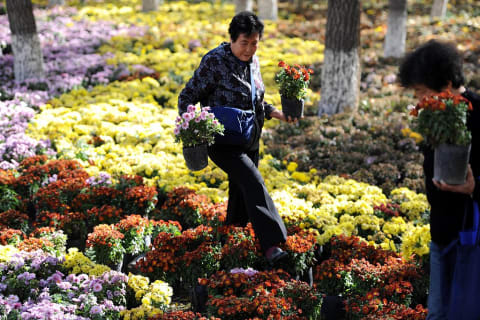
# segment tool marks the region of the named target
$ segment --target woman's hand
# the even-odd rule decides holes
[[[468,169],[466,181],[464,184],[460,185],[449,185],[442,181],[433,180],[434,185],[439,189],[443,191],[447,191],[452,192],[461,193],[465,194],[470,195],[473,193],[475,186],[475,181],[471,167],[468,164]]]
[[[278,110],[275,110],[271,112],[270,116],[289,123],[296,123],[298,120],[298,118],[291,118],[290,116],[286,117],[285,116],[282,111]]]

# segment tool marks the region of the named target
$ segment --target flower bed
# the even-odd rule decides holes
[[[386,194],[397,187],[404,186],[419,192],[424,192],[423,174],[421,165],[422,157],[414,141],[420,137],[407,130],[408,124],[405,114],[397,111],[380,111],[373,117],[371,112],[355,114],[351,120],[343,115],[337,115],[327,118],[308,117],[300,122],[300,127],[293,127],[281,124],[276,130],[265,136],[265,149],[275,157],[289,162],[293,161],[297,163],[299,171],[308,171],[314,167],[321,177],[333,174],[340,175],[381,187]],[[371,108],[385,108],[382,104]]]
[[[44,155],[27,159],[20,164],[17,177],[3,175],[7,178],[1,187],[9,192],[4,193],[7,201],[12,193],[16,195],[17,202],[12,202],[2,215],[23,215],[23,220],[10,219],[4,220],[5,228],[24,228],[28,215],[34,218],[33,225],[39,227],[51,226],[63,229],[70,239],[86,240],[87,233],[92,232],[95,225],[101,223],[115,224],[130,214],[148,215],[157,220],[177,220],[184,229],[202,225],[219,226],[225,219],[226,203],[214,203],[207,197],[185,187],[175,189],[165,195],[160,191],[162,202],[156,205],[159,191],[152,187],[144,185],[141,177],[119,176],[114,183],[98,184],[77,162],[70,160],[60,160],[48,161]],[[428,226],[423,226],[428,210],[428,204],[424,195],[419,195],[407,189],[397,189],[392,192],[389,200],[378,188],[339,177],[332,177],[323,180],[313,179],[311,183],[301,184],[291,179],[283,179],[290,192],[272,190],[272,196],[278,207],[280,214],[288,225],[297,225],[315,235],[319,244],[327,243],[332,235],[347,234],[355,234],[381,246],[396,251],[403,251],[407,257],[414,253],[421,255],[428,253]],[[277,184],[281,179],[274,179]]]
[[[0,139],[0,168],[15,168],[22,159],[37,154],[54,154],[49,139],[37,140],[24,133],[28,121],[34,116],[35,110],[50,99],[74,88],[83,87],[90,88],[98,84],[104,84],[119,78],[118,71],[115,67],[107,64],[106,59],[109,55],[103,56],[95,52],[100,45],[111,38],[123,34],[127,34],[131,36],[141,36],[145,30],[134,25],[126,26],[120,26],[112,22],[102,21],[92,22],[85,19],[81,20],[77,18],[79,12],[74,8],[58,7],[48,10],[36,10],[35,14],[37,29],[43,49],[44,64],[46,76],[42,79],[31,79],[23,83],[14,82],[13,62],[7,16],[0,14],[0,63],[2,67],[0,74],[0,126],[1,130]]]
[[[380,318],[397,317],[403,319],[414,319],[426,317],[426,310],[420,305],[426,303],[428,284],[421,264],[416,260],[408,262],[392,252],[376,249],[355,237],[338,236],[330,240],[331,251],[329,257],[316,266],[314,276],[316,286],[319,291],[329,295],[341,295],[345,301],[345,308],[349,319],[364,319],[367,314],[370,319]]]
[[[197,227],[203,224],[214,226],[224,222],[226,217],[226,207],[224,203],[214,204],[207,196],[198,194],[192,189],[185,187],[179,187],[166,194],[166,198],[161,207],[153,212],[152,215],[157,218],[164,220],[174,220],[179,222],[184,229]]]
[[[85,274],[76,275],[72,274],[65,276],[61,260],[39,251],[24,252],[13,255],[9,261],[2,263],[2,269],[0,273],[4,280],[0,289],[0,306],[2,313],[10,318],[20,317],[24,319],[37,319],[41,317],[60,319],[119,319],[119,311],[124,310],[125,300],[125,293],[127,276],[113,271],[105,273],[100,277],[90,277]]]
[[[135,216],[127,215],[133,213],[139,214],[136,217],[142,221],[146,227],[142,231],[145,236],[161,229],[161,223],[143,218],[154,208],[157,201],[157,190],[153,187],[145,186],[141,177],[135,177],[121,176],[115,179],[115,183],[102,184],[98,183],[93,183],[91,178],[78,162],[70,160],[57,160],[47,161],[46,156],[37,156],[22,161],[16,173],[16,177],[7,175],[1,185],[6,192],[1,196],[7,199],[14,196],[17,201],[6,202],[12,204],[0,213],[0,224],[2,228],[3,243],[12,243],[20,241],[33,228],[52,227],[63,230],[70,240],[79,240],[84,246],[88,233],[93,231],[94,226],[101,223],[118,224],[118,229],[129,235],[132,230],[128,226],[128,218],[135,220]],[[144,252],[147,248],[143,246],[139,249],[129,249],[130,253]],[[127,240],[130,246],[135,247],[130,236]]]
[[[200,283],[208,287],[209,299],[206,306],[208,315],[217,316],[227,320],[242,319],[287,319],[291,320],[310,319],[317,319],[320,314],[321,296],[312,288],[303,282],[292,280],[289,274],[281,270],[260,272],[255,270],[234,269],[229,272],[221,271],[216,273],[209,278],[199,280]]]
[[[87,237],[99,224],[115,238],[115,246],[133,255],[144,255],[146,272],[152,279],[128,276],[137,286],[126,290],[124,299],[112,308],[73,308],[69,297],[63,293],[62,303],[36,300],[28,308],[53,310],[63,317],[110,317],[172,319],[233,318],[240,316],[267,318],[267,313],[286,319],[317,316],[320,300],[303,298],[318,296],[322,293],[345,295],[347,311],[352,317],[378,319],[392,317],[423,319],[426,311],[419,303],[424,303],[426,274],[420,272],[428,253],[429,231],[427,221],[429,207],[424,195],[414,192],[422,190],[420,159],[414,143],[416,136],[407,126],[400,111],[406,101],[388,107],[384,101],[365,99],[354,117],[338,115],[329,119],[306,119],[297,127],[279,125],[275,120],[268,123],[260,167],[268,189],[289,229],[289,238],[283,247],[289,254],[289,261],[281,266],[291,274],[279,283],[277,271],[261,272],[263,279],[248,278],[240,285],[221,283],[215,277],[221,274],[232,281],[231,269],[252,267],[262,271],[266,266],[251,227],[221,227],[225,217],[226,175],[213,165],[198,173],[190,173],[184,166],[179,147],[174,144],[175,110],[177,94],[204,53],[227,36],[226,27],[234,7],[201,4],[167,3],[154,13],[137,13],[140,1],[129,3],[92,4],[78,9],[54,9],[40,12],[41,36],[58,23],[65,23],[69,40],[79,28],[87,28],[95,34],[81,55],[103,55],[100,60],[92,59],[99,69],[85,71],[85,65],[61,66],[64,60],[78,56],[77,48],[67,48],[62,35],[50,41],[57,52],[46,55],[50,71],[64,68],[75,80],[55,72],[48,89],[55,95],[73,88],[82,73],[83,85],[91,90],[78,88],[49,100],[32,120],[32,111],[18,99],[3,103],[9,108],[6,117],[16,120],[0,124],[10,138],[24,131],[29,120],[28,134],[36,140],[29,147],[32,151],[41,139],[50,139],[60,160],[47,161],[47,157],[27,158],[34,153],[5,152],[9,170],[0,170],[0,242],[26,250],[42,249],[59,258],[65,253],[65,233],[68,247],[76,236],[85,244]],[[278,23],[267,24],[260,54],[267,92],[274,92],[274,77],[278,59],[309,65],[322,60],[323,47],[319,42],[284,36]],[[207,303],[207,311],[200,314],[184,311],[171,311],[172,287],[192,286],[200,275],[216,286],[208,289],[212,296]],[[79,276],[84,272],[98,279],[109,269],[90,260],[81,251],[69,250],[61,271]],[[394,78],[389,74],[375,75],[378,60],[366,53],[362,89],[378,95],[393,86]],[[320,280],[317,272],[317,289],[291,279],[316,263],[341,278]],[[118,35],[104,42],[112,34],[109,28],[120,23],[137,24],[129,30],[150,29],[142,36]],[[319,95],[308,91],[307,111],[312,115]],[[363,34],[376,39],[382,36],[381,32],[364,26]],[[96,25],[108,28],[99,49]],[[331,247],[331,238],[342,234],[362,238],[345,238]],[[279,106],[280,96],[269,93],[267,100]],[[0,253],[0,259],[12,260],[9,248]],[[95,86],[106,78],[124,81]],[[24,93],[39,93],[41,88],[31,85]],[[358,250],[354,252],[342,243],[351,240]],[[151,249],[143,240],[151,235],[154,240]],[[12,305],[23,310],[27,308],[23,300]],[[52,24],[45,28],[46,17],[52,14]],[[45,92],[31,102],[45,101]],[[43,146],[34,152],[51,154]],[[6,306],[17,298],[5,296]],[[318,256],[318,245],[323,245],[324,255]],[[59,66],[51,66],[52,56],[58,60]],[[32,277],[25,273],[19,281]],[[305,152],[306,145],[315,153]],[[173,247],[179,254],[170,254]],[[105,25],[99,20],[111,20]],[[172,259],[161,258],[160,253]]]
[[[79,13],[77,9],[70,7],[56,7],[48,10],[35,10],[35,16],[37,29],[43,49],[43,53],[46,75],[45,79],[37,79],[21,84],[15,84],[13,77],[13,55],[7,51],[10,46],[10,31],[8,27],[8,20],[6,15],[0,15],[0,25],[6,27],[0,29],[0,43],[4,44],[4,54],[0,56],[0,63],[3,67],[0,76],[1,87],[0,91],[4,95],[0,100],[4,100],[10,96],[20,98],[30,105],[39,106],[47,102],[50,98],[80,86],[88,87],[107,83],[113,79],[115,68],[106,64],[105,60],[108,56],[103,56],[95,52],[100,45],[115,36],[126,34],[133,36],[142,36],[146,29],[132,25],[121,26],[110,21],[90,21],[78,18]]]
[[[45,154],[54,155],[55,153],[50,144],[49,140],[42,140],[38,141],[24,134],[29,122],[35,115],[35,111],[25,103],[18,100],[7,102],[0,101],[0,169],[9,169],[16,168],[21,161],[25,158],[40,154]]]

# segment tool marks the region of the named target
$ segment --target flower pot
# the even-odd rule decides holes
[[[204,169],[208,164],[208,157],[207,144],[200,145],[191,147],[183,147],[183,155],[187,166],[190,170],[194,171],[198,171]]]
[[[144,236],[145,246],[145,251],[149,251],[150,246],[152,243],[152,235],[150,234]]]
[[[325,260],[329,258],[329,256],[324,248],[324,246],[322,245],[316,245],[314,253],[315,255],[316,263],[319,264]]]
[[[124,273],[128,273],[127,268],[128,270],[128,265],[133,261],[136,256],[130,253],[125,253],[123,257],[123,260],[121,270]]]
[[[205,312],[207,300],[208,300],[208,293],[207,286],[198,284],[197,284],[189,289],[190,293],[191,303],[193,311],[201,313]]]
[[[143,253],[135,257],[131,260],[130,260],[126,266],[123,266],[123,272],[127,274],[129,273],[136,274],[141,274],[141,272],[137,266],[137,262],[140,260],[145,259],[146,255],[147,254]]]
[[[465,183],[468,167],[471,145],[465,146],[442,144],[435,148],[434,155],[434,179],[439,181],[441,180],[448,184],[456,185]]]
[[[282,111],[287,119],[289,115],[292,119],[295,118],[300,118],[303,116],[304,106],[304,100],[292,99],[287,98],[282,95],[281,97]]]
[[[329,320],[335,320],[344,319],[346,314],[344,306],[344,302],[342,297],[338,296],[325,296],[322,303],[321,310],[322,319]]]
[[[122,259],[118,262],[110,262],[105,264],[112,269],[112,270],[120,272],[122,271],[123,262],[124,260],[122,256]]]
[[[300,274],[298,274],[295,276],[295,280],[299,280],[305,282],[311,287],[313,286],[313,268],[311,267],[307,268],[309,269],[303,270],[304,271]]]
[[[72,238],[74,239],[67,238],[66,247],[67,251],[70,248],[76,248],[81,252],[85,250],[86,244],[86,239]]]

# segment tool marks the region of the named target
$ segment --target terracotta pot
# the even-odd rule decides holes
[[[208,164],[208,157],[207,144],[200,145],[191,147],[183,147],[183,155],[187,166],[190,170],[194,171],[198,171],[204,169]]]
[[[471,145],[465,146],[442,144],[435,148],[434,155],[434,179],[439,181],[441,180],[448,184],[456,185],[465,183],[468,167]]]

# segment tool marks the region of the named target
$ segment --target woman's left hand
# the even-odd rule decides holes
[[[466,181],[464,184],[460,185],[449,185],[442,181],[433,180],[434,185],[439,189],[443,191],[447,191],[452,192],[461,193],[465,194],[470,195],[473,193],[475,186],[475,181],[471,167],[468,164],[468,169]]]
[[[270,115],[271,117],[276,118],[283,121],[290,123],[295,123],[300,119],[296,118],[291,118],[289,115],[288,118],[284,115],[282,111],[278,110],[274,110]]]

